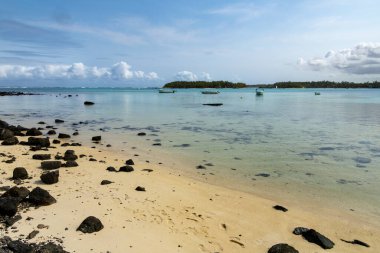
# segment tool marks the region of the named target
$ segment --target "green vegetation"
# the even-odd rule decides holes
[[[248,86],[244,83],[236,83],[225,81],[173,81],[175,82],[171,82],[164,85],[163,88],[178,88],[176,89],[185,88],[244,88]]]
[[[271,88],[325,88],[380,88],[380,82],[378,81],[361,83],[347,82],[337,82],[325,81],[303,82],[292,82],[288,81],[290,82],[278,82],[271,85],[259,85],[260,87]]]

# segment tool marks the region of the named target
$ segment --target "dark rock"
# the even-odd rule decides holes
[[[38,160],[49,160],[51,159],[51,155],[49,154],[34,154],[32,157],[33,159]]]
[[[64,123],[64,120],[59,119],[55,119],[55,123]]]
[[[254,176],[266,177],[269,177],[271,175],[267,173],[259,173]]]
[[[307,228],[301,227],[297,227],[293,230],[293,234],[297,235],[301,235],[306,232],[310,230]]]
[[[4,218],[4,222],[6,226],[6,227],[10,227],[12,226],[18,221],[22,219],[22,216],[20,215],[16,215],[12,217],[6,216],[2,217]]]
[[[101,183],[101,185],[107,185],[113,183],[112,181],[106,180],[102,180]]]
[[[341,239],[341,241],[352,244],[354,244],[366,247],[368,247],[369,249],[370,245],[362,241],[356,239],[352,241],[348,241],[348,240]]]
[[[15,137],[11,137],[6,139],[2,142],[2,145],[7,145],[5,146],[13,145],[17,145],[19,142],[18,138],[14,136]]]
[[[135,165],[132,159],[128,159],[126,162],[126,165]]]
[[[58,138],[62,139],[67,138],[71,138],[71,136],[67,134],[61,133],[59,133],[58,136]]]
[[[152,170],[154,169],[144,169],[141,171],[149,172],[149,173],[154,171]]]
[[[8,128],[9,126],[10,125],[6,122],[2,120],[0,120],[0,128]]]
[[[159,143],[154,143],[151,145],[156,146],[161,146],[163,144]]]
[[[272,207],[275,208],[273,209],[280,211],[287,212],[288,210],[288,209],[284,207],[279,205],[276,205]]]
[[[132,166],[126,165],[127,166],[123,166],[119,168],[119,172],[130,172],[134,171],[134,168]]]
[[[108,166],[106,170],[110,172],[116,172],[116,169],[114,167],[110,166],[109,167]]]
[[[29,129],[26,133],[26,136],[37,136],[42,135],[42,132],[35,128],[33,128]]]
[[[64,167],[69,167],[67,168],[72,167],[78,167],[79,166],[77,162],[73,160],[71,160],[67,161],[64,165]]]
[[[41,181],[46,184],[53,184],[58,182],[59,180],[59,171],[57,170],[53,171],[44,173],[40,176]]]
[[[55,135],[56,133],[56,131],[54,130],[50,130],[46,133],[49,135]]]
[[[34,249],[34,247],[28,244],[23,242],[20,240],[14,240],[7,244],[9,250],[11,250],[11,252],[18,253],[32,253],[36,252]]]
[[[92,136],[92,141],[101,141],[101,136],[94,136],[93,138]]]
[[[296,249],[291,246],[287,244],[281,243],[282,244],[277,244],[272,246],[268,251],[268,253],[300,253]]]
[[[42,164],[41,165],[42,169],[47,170],[52,170],[60,168],[62,165],[61,161],[44,161],[40,163]]]
[[[356,157],[352,159],[354,160],[354,161],[358,163],[364,164],[371,163],[371,159],[370,158],[362,157]]]
[[[98,161],[94,158],[90,158],[89,161]]]
[[[13,131],[12,131],[8,129],[0,129],[0,140],[4,140],[9,138],[14,137],[14,135]]]
[[[41,121],[36,124],[47,124],[43,121]]]
[[[144,191],[145,192],[146,191],[144,187],[138,186],[134,189],[137,191]]]
[[[39,205],[50,205],[54,203],[56,203],[56,199],[49,194],[49,192],[39,187],[37,187],[31,191],[29,195],[29,201],[34,204],[38,206]]]
[[[39,232],[38,230],[35,230],[31,232],[31,234],[30,232],[26,238],[27,239],[29,240],[34,238]]]
[[[79,156],[75,155],[75,151],[73,150],[66,150],[63,158],[66,161],[73,161],[78,159],[78,157]]]
[[[9,189],[9,190],[2,194],[0,198],[4,198],[11,197],[17,199],[18,201],[22,201],[29,195],[30,191],[25,187],[19,187],[15,186]]]
[[[222,103],[206,103],[202,105],[209,106],[221,106],[224,104]]]
[[[22,167],[18,167],[13,170],[13,175],[12,179],[27,179],[28,177],[28,173],[26,169]]]
[[[0,215],[4,215],[12,217],[13,216],[17,213],[17,206],[18,208],[19,201],[17,198],[9,197],[0,198]]]
[[[38,253],[69,253],[63,249],[62,246],[54,244],[53,242],[48,242],[48,243],[41,246],[40,247],[38,251]]]
[[[136,135],[140,136],[146,136],[146,133],[145,132],[141,132]]]
[[[77,229],[77,231],[80,231],[84,233],[90,233],[97,232],[104,228],[104,227],[100,220],[97,218],[93,216],[89,216],[83,221]]]
[[[198,169],[206,169],[206,167],[202,165],[199,165],[195,168]]]
[[[94,105],[95,103],[90,101],[86,101],[85,100],[84,105]]]
[[[80,134],[77,132],[75,132],[71,135],[76,136]]]
[[[314,243],[318,245],[324,249],[330,249],[334,247],[335,243],[328,238],[318,232],[313,229],[311,229],[303,233],[302,234],[303,238],[307,240],[309,242]]]
[[[53,144],[60,144],[62,142],[60,140],[54,139],[53,142]]]
[[[50,142],[49,138],[43,138],[33,137],[29,137],[28,140],[28,145],[35,146],[45,147],[49,147],[50,146]]]

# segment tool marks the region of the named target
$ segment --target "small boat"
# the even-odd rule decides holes
[[[320,95],[320,92],[315,92],[315,95]]]
[[[205,90],[207,91],[201,91],[202,94],[219,94],[219,91]]]
[[[264,90],[262,89],[256,89],[256,96],[263,96],[264,92]]]
[[[177,91],[173,90],[159,89],[159,93],[174,93]]]

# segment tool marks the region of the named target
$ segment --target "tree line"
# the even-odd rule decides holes
[[[179,89],[184,88],[244,88],[248,86],[244,83],[237,83],[226,81],[173,81],[175,82],[171,82],[164,85],[163,88],[175,88]]]

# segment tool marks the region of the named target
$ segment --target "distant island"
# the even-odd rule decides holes
[[[185,88],[244,88],[248,87],[247,84],[243,83],[235,83],[227,81],[173,81],[175,82],[171,82],[164,85],[163,88],[174,88],[178,89]]]
[[[277,82],[273,84],[263,84],[249,85],[240,82],[236,83],[227,81],[173,81],[175,82],[170,82],[164,85],[163,88],[179,89],[194,88],[247,88],[251,87],[268,88],[266,89],[275,88],[380,88],[380,82],[378,81],[358,83],[350,82],[342,82],[322,81],[300,82],[294,82],[290,81],[284,82]]]

